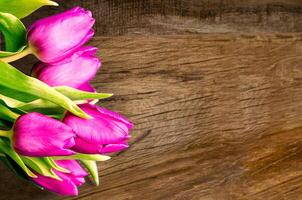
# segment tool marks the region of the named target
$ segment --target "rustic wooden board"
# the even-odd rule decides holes
[[[102,49],[100,54],[103,59],[103,67],[93,83],[99,91],[116,93],[114,97],[100,104],[123,114],[134,122],[135,128],[132,133],[131,146],[128,150],[114,156],[110,161],[99,164],[101,186],[96,187],[89,183],[82,187],[79,197],[71,198],[61,198],[40,190],[19,180],[1,164],[0,199],[25,200],[61,200],[100,200],[151,199],[252,200],[278,200],[283,199],[294,200],[302,198],[302,136],[301,132],[302,112],[302,34],[202,34],[204,35],[99,37],[91,43]]]
[[[93,83],[99,91],[116,93],[114,97],[100,104],[131,118],[135,125],[135,129],[132,133],[131,146],[128,150],[114,156],[112,160],[99,164],[101,186],[96,187],[89,183],[82,187],[79,197],[71,198],[63,198],[41,191],[33,186],[18,179],[0,163],[0,200],[108,200],[142,199],[245,200],[293,200],[302,199],[302,127],[302,65],[302,2],[298,0],[148,0],[75,0],[61,2],[61,8],[44,8],[25,20],[26,25],[42,16],[53,14],[71,7],[79,5],[92,10],[97,20],[95,28],[98,37],[91,43],[101,49],[100,55],[103,60],[103,67]],[[31,57],[15,64],[27,73],[35,59]]]
[[[200,33],[235,32],[298,32],[302,31],[302,4],[301,0],[225,0],[75,0],[71,1],[58,1],[62,5],[57,8],[51,7],[47,7],[41,10],[26,21],[32,21],[43,16],[50,15],[74,6],[81,6],[93,11],[93,13],[97,20],[95,27],[98,35],[121,35],[144,34],[177,34]]]

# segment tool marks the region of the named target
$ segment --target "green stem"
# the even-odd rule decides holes
[[[4,58],[0,58],[0,61],[2,61],[6,63],[9,63],[20,59],[30,54],[32,54],[32,50],[28,47],[26,48],[22,51],[18,53],[11,56],[5,57]]]
[[[5,131],[7,130],[0,130],[0,135],[1,137],[5,137],[11,139],[13,134],[13,131],[11,130]]]

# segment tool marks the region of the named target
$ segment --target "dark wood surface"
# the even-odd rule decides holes
[[[7,200],[116,200],[136,199],[215,200],[302,200],[302,37],[300,21],[302,14],[300,1],[271,0],[257,1],[190,1],[145,1],[126,1],[74,1],[61,9],[77,4],[93,9],[98,21],[97,27],[98,35],[91,43],[99,48],[103,62],[103,66],[93,84],[100,92],[114,92],[115,96],[99,104],[117,111],[131,119],[136,124],[130,141],[131,146],[128,150],[113,156],[112,160],[99,164],[101,185],[96,187],[89,183],[82,186],[79,197],[63,198],[41,191],[33,186],[18,179],[0,163],[0,199]],[[16,64],[26,72],[31,67],[32,57]],[[54,9],[41,9],[37,15],[56,12]],[[233,28],[225,30],[224,26]],[[264,16],[257,21],[259,16]]]
[[[93,13],[97,20],[96,27],[97,35],[118,35],[141,34],[174,34],[232,32],[300,32],[302,29],[302,5],[301,0],[225,0],[75,0],[71,1],[64,0],[60,1],[61,6],[57,8],[45,8],[36,13],[26,21],[31,21],[44,16],[62,11],[74,6],[82,6],[93,11]]]

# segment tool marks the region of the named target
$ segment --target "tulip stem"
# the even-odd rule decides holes
[[[0,130],[0,135],[1,137],[5,137],[10,139],[12,137],[13,131],[11,130],[5,131],[7,130]]]
[[[28,47],[26,48],[22,51],[13,55],[7,57],[1,58],[0,57],[0,61],[7,63],[9,63],[20,59],[30,54],[32,54],[32,50]]]

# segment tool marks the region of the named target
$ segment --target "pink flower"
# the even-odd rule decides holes
[[[80,106],[86,113],[93,117],[93,119],[83,119],[75,116],[69,113],[64,118],[63,122],[74,130],[77,136],[75,140],[76,145],[71,148],[77,152],[94,154],[99,153],[107,153],[119,151],[124,149],[128,147],[127,141],[130,137],[129,134],[129,130],[133,127],[132,123],[122,116],[116,113],[94,105],[89,104],[85,104]]]
[[[83,47],[79,49],[72,55],[59,62],[51,64],[43,63],[41,62],[34,66],[33,70],[33,74],[35,77],[51,86],[67,86],[82,90],[91,92],[95,92],[93,88],[88,82],[93,79],[101,65],[99,59],[95,56],[97,49],[94,47]]]
[[[46,63],[53,63],[61,60],[75,51],[89,40],[91,39],[94,33],[92,27],[95,21],[92,17],[91,11],[86,11],[82,8],[76,7],[72,9],[62,13],[39,20],[33,24],[30,28],[28,32],[28,37],[29,45],[35,55],[42,61]]]
[[[38,157],[47,156],[63,156],[75,154],[70,148],[75,145],[75,135],[74,131],[70,127],[59,121],[38,113],[30,113],[22,116],[17,119],[14,126],[14,132],[12,141],[14,149],[21,155]]]
[[[61,181],[35,173],[37,176],[37,178],[31,178],[31,180],[40,186],[52,192],[65,196],[74,196],[78,195],[78,191],[77,186],[79,186],[86,182],[85,181],[84,177],[88,175],[86,171],[81,167],[77,161],[73,160],[63,160],[59,161],[56,161],[57,164],[62,167],[70,171],[70,173],[63,173],[54,169],[52,170],[63,180]]]

